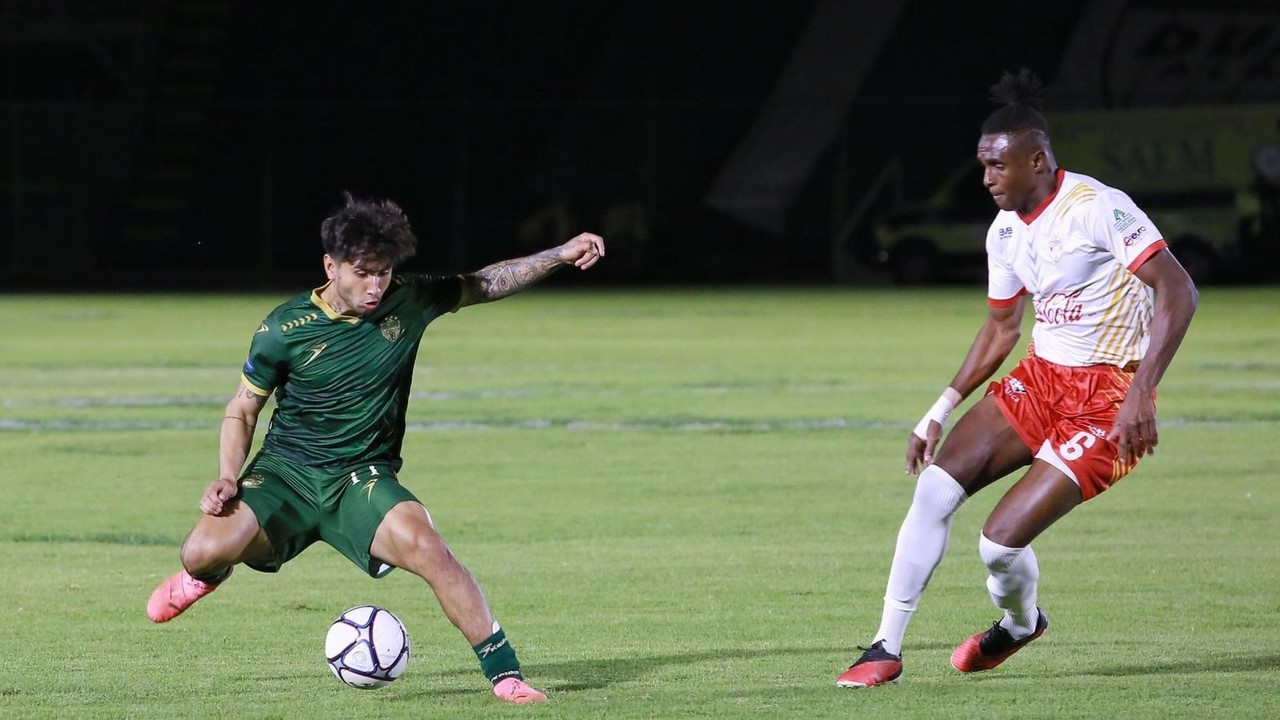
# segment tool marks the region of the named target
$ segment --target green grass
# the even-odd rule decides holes
[[[430,329],[419,359],[402,478],[426,502],[455,551],[479,578],[533,680],[554,702],[531,708],[504,707],[489,694],[473,655],[417,579],[402,571],[375,583],[327,546],[314,547],[273,577],[241,569],[227,586],[174,623],[152,626],[142,611],[151,588],[177,567],[177,546],[198,515],[195,501],[216,470],[216,429],[254,328],[283,295],[0,296],[0,450],[3,454],[0,718],[327,718],[474,717],[619,718],[913,718],[1276,717],[1280,679],[1280,495],[1275,478],[1280,459],[1280,289],[1207,289],[1190,335],[1161,387],[1160,451],[1115,489],[1066,518],[1036,543],[1042,569],[1042,601],[1055,623],[1042,640],[995,672],[962,677],[946,662],[953,645],[995,619],[976,552],[977,529],[1007,481],[970,500],[957,517],[952,544],[909,631],[903,684],[866,691],[838,691],[832,682],[875,631],[893,540],[914,486],[902,472],[905,434],[952,376],[986,311],[981,288],[913,292],[810,289],[577,293],[543,290],[441,319]],[[327,622],[348,606],[368,602],[387,605],[406,621],[415,642],[409,672],[394,685],[371,693],[344,688],[329,674],[320,655]]]

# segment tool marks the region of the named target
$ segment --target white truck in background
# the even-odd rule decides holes
[[[1259,104],[1048,113],[1049,131],[1058,165],[1096,178],[1129,194],[1149,215],[1170,244],[1173,253],[1199,283],[1275,280],[1280,266],[1280,105]],[[996,209],[981,182],[981,167],[971,158],[924,201],[904,204],[883,214],[874,225],[879,255],[896,282],[907,284],[985,277],[985,235]]]

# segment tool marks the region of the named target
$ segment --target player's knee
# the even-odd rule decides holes
[[[190,539],[182,547],[180,555],[182,564],[189,574],[198,576],[212,570],[216,564],[215,554],[207,543]]]
[[[980,534],[979,545],[979,554],[983,562],[991,572],[1002,572],[1010,567],[1015,562],[1025,549],[1024,547],[1016,547],[1003,544],[993,539],[985,531]]]
[[[459,561],[448,546],[440,536],[434,532],[418,533],[407,550],[412,562],[417,566],[428,572],[435,569],[448,568],[459,565]]]
[[[431,582],[434,577],[461,566],[445,541],[430,525],[416,523],[411,527],[399,526],[390,531],[385,527],[374,541],[373,554],[391,564],[413,573]]]
[[[920,513],[940,519],[950,518],[968,498],[963,489],[951,475],[937,465],[930,465],[919,476],[912,502],[911,511]]]
[[[190,575],[199,576],[220,570],[232,564],[232,560],[228,555],[227,548],[216,539],[206,534],[199,534],[193,531],[183,543],[180,553],[182,565]]]
[[[979,553],[983,555],[983,548],[989,545],[996,547],[1019,547],[1027,544],[1019,541],[1022,534],[1019,527],[1016,523],[1003,521],[1000,517],[993,515],[984,524],[980,534],[979,547]],[[986,556],[982,555],[985,563]]]

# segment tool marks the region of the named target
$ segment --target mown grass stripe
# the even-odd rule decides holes
[[[120,533],[98,532],[96,533],[70,534],[64,533],[17,533],[7,539],[12,542],[44,544],[67,544],[86,543],[137,546],[177,546],[181,540],[173,537],[132,533]]]
[[[464,430],[555,429],[584,432],[641,432],[657,430],[671,430],[689,432],[796,432],[837,430],[906,429],[913,425],[907,422],[844,417],[779,419],[671,416],[607,420],[594,420],[579,418],[527,418],[467,419],[408,422],[406,430],[418,432],[448,432]],[[176,430],[208,430],[218,428],[218,423],[211,421],[133,421],[31,420],[0,418],[0,432],[122,432]],[[1245,426],[1267,425],[1280,422],[1280,412],[1264,412],[1245,417],[1212,416],[1208,415],[1165,418],[1159,421],[1162,428]]]

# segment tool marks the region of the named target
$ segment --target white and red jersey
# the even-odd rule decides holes
[[[988,303],[993,306],[1008,306],[1024,293],[1032,296],[1035,314],[1033,337],[1035,354],[1057,365],[1072,366],[1107,364],[1122,367],[1143,357],[1149,342],[1149,328],[1153,312],[1153,290],[1135,276],[1136,269],[1167,244],[1146,214],[1125,194],[1093,178],[1059,169],[1057,190],[1029,215],[1000,210],[986,237],[989,276]]]

